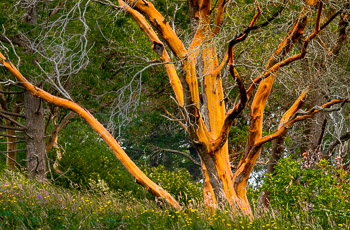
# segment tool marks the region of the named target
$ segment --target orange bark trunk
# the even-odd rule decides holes
[[[188,133],[201,158],[204,181],[204,195],[205,201],[211,208],[226,201],[231,205],[235,212],[237,205],[243,214],[253,216],[247,197],[247,181],[258,158],[263,144],[285,133],[290,125],[296,122],[307,118],[320,111],[316,109],[308,114],[291,119],[296,112],[297,106],[292,106],[281,120],[281,125],[275,133],[266,137],[262,137],[263,119],[264,110],[273,85],[276,73],[280,68],[304,57],[308,44],[317,34],[320,30],[319,20],[322,10],[322,2],[317,0],[306,0],[299,16],[268,62],[266,71],[255,79],[246,92],[243,82],[233,64],[233,46],[246,38],[251,30],[263,27],[254,26],[260,14],[260,7],[257,5],[257,11],[248,28],[240,35],[229,43],[228,50],[220,65],[217,58],[213,37],[219,32],[223,19],[225,1],[218,0],[219,4],[213,31],[210,26],[213,11],[211,1],[195,0],[191,2],[195,10],[194,14],[198,23],[197,30],[188,50],[181,41],[161,14],[157,11],[152,3],[144,0],[118,0],[120,6],[131,15],[152,43],[152,48],[163,62],[177,101],[185,121],[183,125]],[[25,87],[35,95],[59,106],[71,109],[80,115],[95,129],[112,149],[116,156],[138,181],[156,195],[164,198],[175,207],[179,207],[178,203],[166,192],[147,178],[128,157],[123,150],[107,131],[88,111],[71,101],[56,97],[30,84],[4,57],[0,55],[5,66]],[[248,99],[252,96],[257,85],[259,85],[251,106],[249,135],[246,148],[235,172],[232,173],[229,159],[227,138],[234,119],[244,108]],[[229,70],[239,89],[241,100],[234,107],[226,112],[222,82],[220,71],[229,58]],[[309,8],[314,4],[319,4],[314,32],[303,41],[301,52],[283,60],[303,34],[311,12]],[[153,26],[175,54],[181,61],[185,74],[178,76],[164,45],[149,24]],[[341,103],[346,100],[335,100],[322,106],[327,108],[337,103]],[[203,61],[203,65],[197,73],[198,57]],[[199,78],[202,82],[201,89],[198,84]],[[108,0],[113,8],[118,8]],[[299,98],[304,98],[305,94]],[[299,105],[298,101],[295,105]]]

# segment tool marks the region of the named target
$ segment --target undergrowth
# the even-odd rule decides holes
[[[321,226],[319,217],[315,217],[306,213],[290,213],[286,206],[283,212],[276,213],[272,211],[262,212],[255,210],[255,218],[251,219],[231,212],[227,209],[218,211],[214,214],[204,208],[201,202],[194,200],[186,201],[187,205],[181,210],[172,209],[160,201],[133,198],[132,194],[128,193],[104,192],[99,193],[88,191],[80,191],[65,189],[47,183],[42,184],[28,178],[19,173],[3,170],[0,176],[0,229],[238,229],[335,229],[349,229],[349,221],[345,223],[337,223],[328,217],[328,226]]]

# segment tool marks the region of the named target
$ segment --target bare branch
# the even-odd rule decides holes
[[[341,144],[341,143],[346,141],[350,139],[350,132],[348,132],[346,133],[339,138],[337,138],[332,142],[330,144],[327,150],[324,155],[324,158],[328,160],[332,155],[333,152],[337,145]]]
[[[92,127],[101,137],[108,145],[115,155],[129,172],[129,173],[135,177],[135,179],[156,196],[164,198],[171,205],[175,208],[180,208],[180,206],[176,200],[166,191],[149,179],[136,165],[129,157],[122,148],[112,136],[87,110],[76,103],[70,100],[64,99],[53,95],[39,88],[33,86],[18,70],[12,63],[7,60],[5,56],[0,53],[0,61],[13,76],[30,92],[35,96],[61,107],[63,107],[72,110],[78,114],[88,122]]]
[[[57,143],[57,141],[58,135],[62,128],[63,128],[69,123],[70,119],[72,119],[76,114],[72,111],[69,112],[69,113],[65,115],[61,121],[56,125],[54,127],[51,133],[49,140],[47,141],[46,148],[46,153],[48,154],[51,150],[55,143],[56,145]]]
[[[11,116],[25,118],[25,115],[17,113],[10,112],[6,111],[0,110],[0,113],[3,114],[10,115]]]
[[[0,133],[0,136],[14,138],[20,139],[24,139],[26,137],[21,136],[17,136],[11,135]]]
[[[7,157],[6,155],[7,159],[11,160],[11,161],[16,163],[21,169],[25,169],[27,167],[25,167],[20,164],[14,159],[8,156]],[[6,154],[9,152],[5,151],[4,151],[0,152],[1,153]],[[22,150],[20,151],[24,151],[26,150]]]
[[[23,131],[26,129],[22,128],[19,128],[10,126],[6,126],[0,125],[0,128],[5,129],[16,130]]]
[[[331,112],[336,111],[342,108],[342,106],[346,103],[350,103],[350,99],[335,99],[321,106],[316,106],[308,111],[306,112],[299,112],[299,111],[292,116],[288,122],[287,122],[274,133],[267,136],[261,138],[257,141],[256,141],[254,145],[256,146],[260,146],[265,143],[274,139],[286,133],[287,130],[296,122],[304,120],[312,117],[317,113],[322,111]],[[332,106],[337,104],[341,104],[341,106],[337,108],[329,108]]]
[[[171,149],[167,149],[161,148],[157,146],[151,145],[153,149],[156,149],[158,151],[162,151],[166,152],[173,153],[181,155],[185,157],[193,163],[198,166],[200,166],[202,165],[188,154],[184,152],[177,150]]]
[[[25,128],[25,126],[13,119],[9,116],[1,112],[0,113],[0,117],[2,117],[10,121],[16,125],[20,127]]]

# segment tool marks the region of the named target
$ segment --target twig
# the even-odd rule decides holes
[[[25,128],[27,128],[25,126],[15,120],[10,117],[6,115],[1,112],[0,113],[0,117],[4,118],[10,121],[20,127]]]
[[[5,134],[0,133],[0,136],[8,137],[12,138],[23,139],[25,138],[21,136],[17,136]]]
[[[157,146],[151,145],[153,148],[159,151],[161,151],[173,153],[179,154],[185,157],[191,161],[196,165],[200,166],[202,165],[188,154],[181,151],[170,149],[164,149]]]
[[[0,153],[11,153],[23,151],[26,151],[26,149],[16,149],[18,150],[4,151],[0,151]]]
[[[23,91],[4,91],[0,90],[0,93],[7,94],[21,94],[25,92]]]
[[[8,115],[11,115],[12,116],[25,118],[25,115],[17,113],[10,112],[2,110],[0,110],[0,114],[1,113]]]
[[[25,167],[20,164],[14,159],[8,156],[6,156],[6,157],[17,164],[21,169],[25,169],[27,167]],[[5,154],[8,152],[0,152],[1,153]]]
[[[347,132],[338,139],[338,138],[332,142],[331,143],[328,148],[328,149],[325,154],[324,158],[328,160],[332,155],[332,153],[335,147],[341,143],[346,141],[350,139],[350,132]]]
[[[12,130],[17,130],[22,131],[26,130],[23,128],[19,128],[15,127],[7,126],[0,125],[0,128]]]

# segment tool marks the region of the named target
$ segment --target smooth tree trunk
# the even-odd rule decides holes
[[[44,114],[43,107],[41,99],[33,95],[31,92],[27,91],[24,95],[24,110],[26,118],[26,142],[27,158],[27,169],[29,176],[33,177],[40,181],[45,181],[46,179],[47,168],[46,163],[46,152],[45,133],[45,129]]]
[[[136,165],[128,156],[122,148],[103,125],[96,120],[89,112],[89,111],[72,101],[55,96],[43,90],[32,85],[4,55],[0,51],[0,61],[5,67],[16,79],[25,88],[33,95],[55,105],[72,110],[85,120],[100,136],[106,143],[110,148],[118,159],[135,179],[135,181],[139,183],[144,187],[150,192],[156,196],[161,198],[169,203],[172,207],[176,208],[180,208],[179,203],[166,191],[149,179]],[[45,149],[45,143],[42,148]],[[35,149],[34,145],[32,149]],[[31,111],[36,112],[36,110]],[[43,124],[43,129],[45,127]]]

